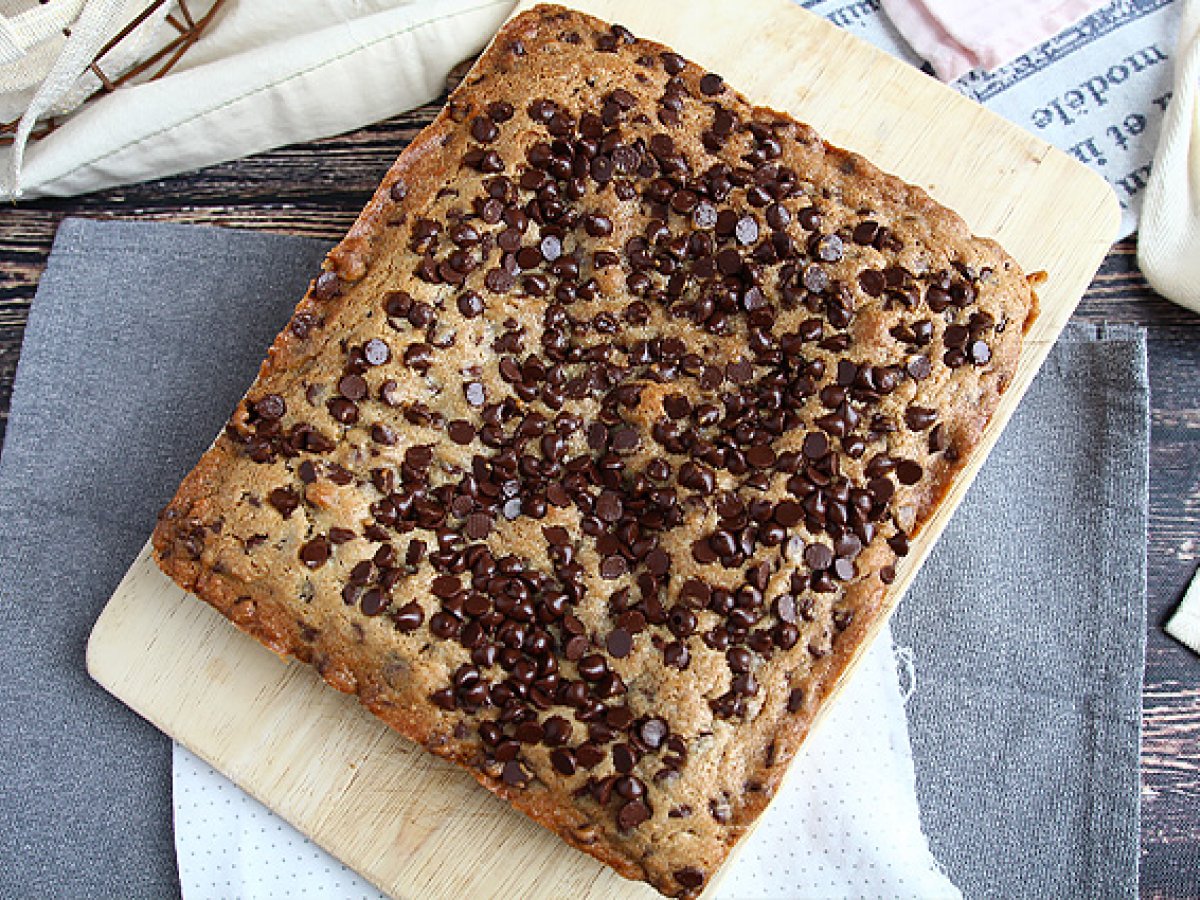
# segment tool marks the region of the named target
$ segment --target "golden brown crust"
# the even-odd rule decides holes
[[[227,429],[187,477],[158,522],[153,547],[162,570],[281,656],[292,655],[313,665],[334,688],[356,695],[386,723],[431,751],[464,766],[484,786],[624,876],[646,880],[668,895],[694,896],[766,806],[822,705],[891,604],[888,585],[909,537],[921,530],[969,456],[1013,375],[1037,302],[1022,272],[996,243],[973,237],[961,219],[921,191],[824,142],[807,126],[754,106],[663,48],[586,16],[547,6],[519,16],[504,28],[438,117],[400,156],[275,343]],[[816,371],[763,356],[746,369],[749,311],[732,313],[725,330],[637,278],[630,241],[644,233],[657,203],[653,180],[682,181],[717,200],[700,162],[724,161],[749,172],[723,205],[755,220],[753,232],[716,242],[746,248],[740,278],[745,291],[759,275],[748,275],[751,248],[772,313],[757,325],[778,342],[821,319],[796,360],[829,362],[810,391],[791,382],[787,412],[799,417],[772,439],[768,486],[748,486],[746,462],[717,465],[715,498],[736,495],[774,505],[774,517],[743,526],[760,535],[748,559],[708,557],[696,549],[732,522],[703,492],[678,489],[688,514],[677,526],[653,532],[670,568],[651,585],[662,592],[658,621],[649,601],[630,605],[642,618],[631,650],[614,656],[604,643],[622,621],[612,601],[623,587],[638,592],[637,554],[613,578],[600,573],[599,545],[583,523],[595,510],[593,494],[569,507],[550,503],[541,518],[490,513],[486,528],[471,537],[491,558],[517,557],[530,569],[565,578],[542,528],[567,528],[578,555],[582,596],[571,602],[591,652],[624,680],[609,706],[629,710],[607,742],[594,721],[569,723],[569,748],[603,745],[603,761],[563,777],[539,742],[519,746],[516,771],[481,739],[483,723],[497,710],[467,706],[448,686],[474,658],[457,640],[435,640],[431,617],[448,602],[425,555],[416,563],[378,559],[379,548],[434,533],[417,524],[383,528],[379,502],[408,489],[391,483],[414,478],[412,447],[432,446],[435,474],[443,486],[471,469],[474,439],[468,448],[446,439],[446,421],[480,421],[477,407],[463,398],[472,382],[490,398],[511,394],[512,373],[498,369],[498,359],[513,354],[509,321],[527,333],[523,353],[535,351],[552,301],[510,284],[504,291],[484,287],[484,271],[440,271],[422,218],[454,223],[488,223],[471,198],[487,199],[489,177],[459,163],[473,151],[496,147],[509,177],[529,170],[528,151],[557,125],[526,113],[526,104],[548,97],[573,123],[601,109],[617,87],[634,103],[615,112],[649,170],[626,179],[644,193],[618,199],[612,175],[593,186],[581,172],[560,172],[560,183],[580,178],[585,210],[608,216],[612,236],[541,228],[559,241],[553,254],[522,269],[549,273],[576,286],[590,275],[597,294],[568,308],[628,314],[636,295],[648,298],[610,341],[630,354],[630,341],[657,336],[694,345],[702,363],[678,379],[642,376],[637,395],[617,417],[640,432],[640,444],[621,459],[630,473],[669,459],[674,485],[687,455],[671,450],[656,429],[680,394],[697,406],[706,398],[756,390],[764,423],[775,408],[735,367],[762,372],[782,367],[790,380]],[[759,630],[696,605],[694,633],[680,635],[660,618],[686,605],[679,586],[699,580],[714,591],[752,587],[760,575]],[[749,198],[755,183],[778,192],[779,165],[799,173],[775,205],[788,206],[790,222],[769,227],[808,244],[772,261],[766,204]],[[618,798],[615,740],[635,750],[634,771],[648,804]],[[545,625],[564,681],[580,674],[561,618]],[[761,536],[772,521],[792,521],[780,508],[793,500],[820,498],[782,543]],[[390,291],[435,308],[433,324],[398,319],[386,306]],[[470,131],[489,103],[511,99],[514,110],[499,118],[499,139],[481,140]],[[684,750],[650,746],[634,733],[649,716],[666,724]],[[417,372],[399,360],[408,342],[452,341]],[[555,407],[528,401],[553,419],[556,410],[577,410],[585,420],[617,413],[569,395]],[[747,650],[753,678],[740,681],[714,633]],[[696,197],[661,201],[670,223],[686,230]],[[836,419],[848,405],[860,410],[849,435],[862,434],[863,449],[853,454]],[[809,461],[804,435],[824,429],[840,446]],[[393,580],[380,607],[353,567]],[[875,517],[871,526],[829,524],[858,501]],[[390,341],[391,357],[377,367],[362,362],[367,339]],[[467,287],[483,294],[483,314],[467,317],[454,304]],[[691,650],[683,669],[665,664],[665,646],[676,638]],[[554,274],[551,256],[577,254],[584,275]],[[735,126],[718,140],[713,103],[733,114]],[[616,267],[591,266],[591,252],[602,246],[620,257]],[[938,425],[906,425],[908,415],[930,407]],[[400,606],[419,606],[424,620],[401,628]],[[587,453],[584,429],[564,434],[571,451]],[[673,138],[668,154],[646,148],[660,130]],[[899,475],[895,461],[919,462],[917,481]],[[809,562],[806,545],[821,544],[830,562]],[[848,383],[839,385],[838,359],[854,360]],[[785,614],[771,605],[780,594],[802,609]],[[451,710],[430,703],[437,690],[449,689]],[[672,173],[672,152],[690,162],[688,174]],[[366,394],[340,385],[347,374],[361,377]],[[797,224],[805,209],[820,209],[819,223]],[[571,711],[556,701],[539,709],[569,718]],[[779,462],[788,452],[799,459],[789,474]],[[849,398],[830,397],[817,389],[841,387]],[[847,550],[835,536],[862,534]],[[396,403],[376,400],[393,383]],[[827,483],[815,488],[792,480],[802,476]],[[715,388],[699,370],[720,370]],[[837,237],[836,254],[817,238]]]

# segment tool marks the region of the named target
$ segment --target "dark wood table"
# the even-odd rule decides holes
[[[1142,813],[1142,895],[1149,897],[1200,897],[1200,659],[1165,635],[1161,626],[1177,604],[1200,559],[1200,318],[1155,296],[1138,271],[1132,240],[1114,245],[1077,312],[1075,321],[1137,324],[1149,329],[1152,424],[1148,591],[1149,634],[1145,674]],[[333,239],[343,234],[398,152],[435,113],[440,102],[353,133],[313,143],[289,147],[178,177],[68,200],[32,202],[4,208],[0,215],[0,443],[2,439],[25,321],[59,221],[65,216],[159,220],[262,230]]]

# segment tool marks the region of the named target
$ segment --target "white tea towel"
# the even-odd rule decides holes
[[[1180,605],[1165,626],[1168,633],[1200,655],[1200,569],[1195,574]]]
[[[451,67],[480,50],[512,9],[513,0],[357,0],[352,4],[331,0],[231,0],[171,73],[155,81],[127,86],[83,106],[50,135],[28,145],[22,161],[21,139],[33,125],[29,114],[15,145],[0,149],[0,199],[67,196],[186,171],[290,143],[334,135],[398,114],[438,96]],[[44,111],[59,93],[62,78],[74,79],[91,60],[92,44],[71,39],[32,103],[31,111]],[[95,21],[86,31],[112,35],[126,21],[112,14],[113,0],[88,0],[75,30]]]
[[[1200,0],[1185,0],[1175,58],[1174,91],[1167,109],[1145,199],[1138,243],[1138,262],[1149,283],[1164,297],[1200,313]]]
[[[976,69],[992,71],[1059,33],[1099,7],[1105,5],[1106,0],[994,0],[984,3],[964,3],[959,0],[882,0],[882,6],[905,39],[920,56],[929,62],[940,79],[950,82]]]
[[[883,630],[826,717],[806,742],[794,770],[719,884],[715,898],[788,900],[881,897],[961,898],[931,854],[919,823],[912,755],[890,630]],[[184,900],[265,900],[300,897],[379,900],[381,893],[181,746],[175,744],[173,776],[176,848]]]

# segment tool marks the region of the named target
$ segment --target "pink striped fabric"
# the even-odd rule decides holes
[[[975,69],[993,70],[1065,29],[1104,4],[1105,0],[960,0],[882,0],[883,7],[899,31],[916,52],[928,61],[941,81],[952,81]]]

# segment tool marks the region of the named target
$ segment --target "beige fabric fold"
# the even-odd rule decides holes
[[[513,0],[360,0],[352,4],[330,0],[230,0],[207,32],[169,75],[156,81],[129,86],[85,105],[49,136],[30,144],[22,161],[19,149],[5,148],[2,170],[8,174],[0,189],[0,199],[69,196],[183,172],[295,142],[330,136],[375,122],[429,101],[440,93],[446,73],[457,63],[479,51],[511,11]],[[81,71],[79,51],[66,60],[71,40],[55,65],[66,73]],[[102,5],[89,0],[82,15],[98,15]]]
[[[1200,0],[1185,0],[1175,56],[1176,67],[1173,95],[1168,107],[1145,198],[1138,242],[1138,262],[1150,285],[1163,296],[1196,312],[1200,312]]]

